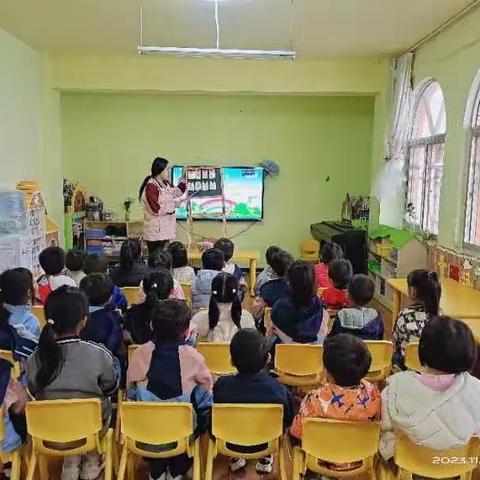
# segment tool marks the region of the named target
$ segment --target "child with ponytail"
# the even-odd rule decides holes
[[[149,273],[144,277],[142,286],[145,297],[145,302],[132,306],[127,312],[125,318],[125,330],[129,333],[131,340],[134,344],[144,344],[152,340],[151,320],[152,312],[158,301],[167,299],[171,294],[174,286],[173,282],[173,278],[169,270],[162,268],[158,268],[156,272]]]
[[[411,271],[407,278],[409,299],[414,303],[403,309],[399,314],[396,320],[393,333],[394,347],[394,352],[393,363],[403,368],[404,364],[405,349],[408,343],[413,342],[418,342],[425,324],[432,318],[439,314],[439,307],[441,295],[441,287],[437,273],[423,269]]]
[[[106,429],[109,424],[112,410],[110,397],[117,388],[118,376],[111,353],[101,345],[81,340],[79,334],[85,324],[88,313],[88,301],[84,293],[77,288],[67,286],[63,286],[50,293],[45,306],[45,312],[48,320],[40,336],[38,348],[27,360],[27,377],[29,390],[36,400],[99,398],[102,402],[103,424]],[[78,455],[64,458],[61,480],[77,480],[79,476],[83,480],[97,479],[103,468],[101,456],[94,451],[83,456]]]
[[[139,286],[145,274],[150,270],[142,260],[142,252],[141,245],[138,239],[131,238],[125,241],[122,245],[120,252],[120,265],[114,268],[110,272],[110,276],[114,284],[120,287],[135,287]]]
[[[222,272],[215,277],[212,282],[212,293],[208,310],[201,310],[193,317],[192,322],[197,328],[200,341],[219,342],[230,342],[237,331],[244,328],[255,328],[254,318],[248,310],[242,310],[239,294],[239,286],[238,281],[234,275],[228,273]]]

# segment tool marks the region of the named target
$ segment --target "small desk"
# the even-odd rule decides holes
[[[255,296],[255,288],[256,278],[257,262],[260,258],[260,251],[252,249],[239,249],[235,251],[232,260],[237,261],[249,261],[249,282],[250,292],[251,296]],[[198,261],[201,260],[202,252],[197,248],[191,248],[188,252],[189,260],[194,260]],[[479,314],[480,317],[480,311]]]
[[[445,278],[441,280],[442,290],[442,294],[440,304],[440,308],[443,314],[459,319],[480,319],[480,292],[470,287],[468,287],[450,278]],[[399,278],[397,279],[389,279],[388,283],[393,290],[393,295],[392,318],[394,323],[398,316],[401,306],[401,295],[408,295],[408,287],[406,278]]]

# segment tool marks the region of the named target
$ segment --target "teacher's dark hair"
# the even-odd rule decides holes
[[[151,168],[151,175],[147,176],[144,180],[139,190],[139,199],[141,199],[145,188],[147,184],[150,179],[155,177],[160,174],[164,171],[168,164],[168,160],[160,157],[156,157],[153,162]]]

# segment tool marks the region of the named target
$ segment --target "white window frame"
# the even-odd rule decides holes
[[[445,149],[446,133],[418,139],[413,139],[416,115],[419,104],[426,90],[434,83],[438,83],[443,95],[443,90],[439,82],[432,77],[428,77],[419,83],[415,89],[413,96],[414,100],[410,116],[409,134],[407,144],[407,152],[405,165],[406,167],[405,175],[407,179],[406,189],[405,193],[406,203],[410,202],[411,171],[410,173],[412,151],[415,147],[424,146],[426,150],[426,161],[425,172],[423,180],[423,192],[420,209],[416,211],[420,214],[420,222],[413,224],[423,232],[430,235],[437,236],[439,232],[432,232],[426,229],[426,220],[428,217],[428,209],[425,207],[429,189],[427,188],[429,183],[431,162],[431,155],[435,145],[443,145]]]
[[[467,156],[466,171],[466,179],[465,200],[463,232],[463,245],[468,249],[480,250],[480,245],[469,241],[469,237],[476,232],[471,232],[474,212],[478,214],[478,209],[480,209],[480,180],[477,186],[473,185],[476,173],[475,159],[477,154],[477,148],[480,148],[480,125],[476,125],[477,120],[480,113],[480,69],[474,79],[468,98],[465,112],[464,125],[467,132],[466,139],[467,142],[466,147]],[[475,203],[477,204],[475,209]]]

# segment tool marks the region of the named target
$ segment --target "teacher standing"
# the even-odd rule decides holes
[[[144,213],[144,220],[143,237],[147,244],[149,255],[159,249],[164,249],[168,242],[176,237],[176,207],[182,202],[181,198],[186,189],[186,184],[181,180],[177,187],[173,186],[170,181],[170,168],[168,168],[168,160],[158,157],[154,159],[151,168],[151,174],[144,179],[139,191],[139,198],[141,202]]]

